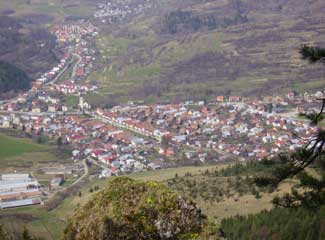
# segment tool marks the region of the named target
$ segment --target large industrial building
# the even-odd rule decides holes
[[[33,178],[28,174],[2,174],[0,178],[0,209],[6,208],[10,208],[15,207],[32,205],[39,204],[42,202],[40,198],[42,194],[40,190],[40,185],[37,180]]]

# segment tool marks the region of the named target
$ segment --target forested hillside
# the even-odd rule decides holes
[[[55,37],[50,34],[46,29],[37,27],[34,23],[32,17],[26,18],[19,18],[0,15],[0,49],[1,73],[0,77],[1,79],[0,92],[5,92],[13,90],[26,89],[30,85],[29,81],[50,69],[57,60],[56,45]]]
[[[0,60],[2,60],[14,64],[23,70],[32,77],[34,77],[38,74],[46,71],[58,60],[55,53],[56,47],[55,37],[50,34],[46,29],[31,25],[25,25],[26,21],[23,19],[5,16],[0,16]]]
[[[5,95],[5,93],[12,91],[27,89],[30,85],[31,78],[23,71],[12,64],[1,61],[0,62],[0,93],[1,95]]]
[[[318,210],[312,211],[303,208],[295,209],[274,209],[270,211],[265,211],[258,214],[245,216],[241,216],[229,218],[222,221],[221,226],[224,234],[229,240],[242,239],[258,240],[259,239],[270,239],[277,240],[275,239],[298,240],[318,240],[325,239],[325,209],[324,206]]]

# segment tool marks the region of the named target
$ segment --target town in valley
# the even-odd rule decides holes
[[[66,53],[58,65],[35,81],[29,91],[9,100],[2,102],[0,106],[0,125],[2,129],[13,129],[38,136],[45,136],[60,145],[68,145],[71,150],[71,162],[37,169],[47,175],[52,176],[48,183],[40,184],[30,172],[8,175],[2,173],[1,184],[1,208],[39,204],[62,188],[65,178],[70,175],[77,176],[75,182],[82,180],[91,165],[95,165],[101,170],[96,174],[96,178],[106,178],[136,172],[147,171],[180,166],[210,164],[241,161],[260,160],[269,156],[275,156],[282,151],[292,151],[303,146],[308,138],[318,131],[316,127],[310,126],[305,120],[298,117],[298,113],[318,111],[319,103],[316,99],[323,96],[322,91],[299,93],[292,91],[283,96],[264,96],[259,98],[225,95],[216,96],[214,101],[187,101],[176,103],[152,104],[148,105],[130,101],[126,104],[106,109],[92,107],[83,97],[86,93],[98,91],[98,86],[82,81],[93,69],[96,59],[96,50],[91,48],[90,42],[99,32],[93,25],[83,23],[79,25],[64,25],[53,28],[53,32]],[[78,101],[75,106],[68,105],[63,98],[73,95]],[[61,76],[71,64],[73,69],[69,78],[62,80]],[[292,137],[293,131],[303,137]]]
[[[325,181],[324,167],[325,83],[324,1],[282,0],[199,0],[12,0],[0,2],[0,239],[35,240],[138,239],[159,240],[270,239],[324,239]]]

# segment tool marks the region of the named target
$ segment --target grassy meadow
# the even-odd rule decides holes
[[[40,177],[44,177],[42,174],[40,175],[37,170],[45,166],[56,164],[63,164],[71,162],[70,157],[70,153],[68,150],[64,150],[58,151],[57,146],[53,143],[47,140],[47,143],[38,144],[34,139],[27,138],[20,136],[17,132],[13,131],[6,132],[0,132],[0,172],[7,172],[9,173],[14,171],[21,172],[32,172],[36,175],[39,175]]]
[[[34,143],[31,141],[27,139],[21,139],[7,136],[0,134],[0,144],[1,148],[0,155],[0,159],[5,159],[13,157],[22,156],[20,155],[27,154],[33,152],[37,152],[41,151],[48,150],[48,147],[38,144]]]

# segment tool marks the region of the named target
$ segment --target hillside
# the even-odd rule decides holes
[[[30,86],[30,82],[31,80],[26,73],[21,70],[15,66],[9,63],[4,62],[0,60],[0,93],[3,94],[10,92],[12,90],[22,90],[26,89]]]
[[[229,197],[225,196],[211,200],[214,194],[213,190],[210,197],[207,193],[213,185],[213,181],[221,182],[220,188],[227,185],[227,179],[234,180],[233,176],[226,177],[213,175],[215,172],[226,167],[226,165],[215,166],[183,167],[136,173],[129,175],[130,178],[147,182],[155,181],[162,182],[158,184],[159,191],[169,192],[175,190],[187,199],[191,199],[197,203],[197,207],[202,209],[202,213],[208,217],[208,220],[215,220],[219,223],[223,218],[241,214],[248,214],[257,213],[265,209],[272,209],[272,204],[270,203],[273,194],[261,193],[261,198],[257,199],[252,193],[246,192],[239,197],[236,189],[232,186]],[[108,180],[98,180],[86,181],[77,192],[69,196],[54,209],[49,212],[44,206],[27,208],[15,209],[4,211],[0,214],[0,222],[8,231],[17,232],[21,232],[22,227],[26,226],[34,235],[42,237],[46,239],[61,239],[64,229],[67,225],[67,219],[77,215],[84,215],[80,209],[86,204],[90,204],[95,203],[94,208],[96,207],[97,203],[88,201],[95,198],[102,201],[105,191],[109,196],[112,191],[106,186],[118,186],[118,183],[110,183],[116,178],[112,178]],[[198,197],[192,198],[192,189],[188,188],[187,183],[191,184],[196,180],[198,184],[203,178],[208,182],[207,187],[203,189],[198,193]],[[147,194],[155,193],[151,190],[139,195],[141,199],[135,198],[144,204],[143,200]],[[277,193],[282,193],[288,191],[288,184],[284,184]],[[116,187],[115,190],[125,194],[125,188]],[[209,197],[204,201],[200,196],[201,192],[205,196]],[[249,187],[245,182],[241,187]],[[113,213],[109,210],[106,214],[110,215]],[[85,219],[80,218],[80,221],[85,223]],[[15,224],[9,224],[13,219]],[[90,221],[87,227],[91,227]],[[245,171],[241,173],[245,176]],[[183,186],[185,188],[177,190]],[[97,217],[100,213],[96,212]],[[244,203],[245,209],[242,208]]]
[[[57,60],[57,57],[55,37],[50,34],[46,29],[38,27],[33,24],[32,18],[29,18],[28,23],[26,18],[22,19],[13,17],[3,16],[0,15],[0,61],[8,63],[5,65],[1,63],[2,73],[2,84],[0,90],[2,92],[13,90],[25,89],[29,87],[29,82],[31,78],[35,78],[40,74],[50,69]],[[28,76],[26,76],[21,72],[25,72]],[[12,77],[12,79],[7,79],[8,77]],[[15,64],[15,67],[10,66]]]
[[[26,19],[4,16],[0,16],[0,60],[2,60],[16,65],[32,77],[49,69],[57,61],[56,52],[56,46],[55,37],[52,35],[45,29],[33,24],[30,20],[28,25],[25,23]]]
[[[299,47],[304,43],[325,46],[323,38],[325,3],[319,0],[309,1],[308,4],[301,0],[297,1],[285,0],[280,1],[234,0],[213,1],[209,0],[195,1],[174,1],[152,2],[151,8],[117,23],[107,24],[107,17],[96,18],[104,31],[97,39],[96,44],[101,53],[102,65],[89,79],[99,82],[103,88],[102,93],[107,96],[107,100],[113,99],[126,100],[130,95],[135,99],[153,100],[158,99],[172,101],[191,98],[197,99],[211,98],[219,94],[241,94],[245,95],[268,94],[284,92],[294,89],[301,91],[315,89],[324,86],[322,79],[323,71],[321,65],[309,66],[301,60],[298,54]]]
[[[210,99],[219,94],[230,94],[253,95],[283,93],[294,89],[300,92],[323,88],[323,66],[320,64],[312,66],[300,59],[298,49],[303,43],[324,47],[324,21],[325,3],[321,0],[312,0],[307,3],[303,0],[217,0],[184,1],[180,0],[149,1],[141,0],[110,1],[68,0],[35,1],[20,2],[16,0],[0,3],[0,10],[4,14],[19,18],[25,23],[41,23],[42,27],[64,22],[74,22],[81,19],[93,22],[101,30],[94,43],[100,54],[96,66],[97,70],[89,76],[88,81],[99,83],[101,90],[98,96],[90,96],[89,101],[94,100],[93,104],[112,104],[130,100],[163,101],[175,101],[187,99]],[[39,56],[51,56],[50,48],[33,50]],[[27,69],[22,64],[16,64],[26,71],[33,68],[31,63]],[[11,56],[10,60],[17,60]]]
[[[292,240],[299,239],[303,240],[310,239],[325,239],[325,233],[324,229],[325,219],[325,208],[322,206],[319,210],[313,211],[304,208],[292,209],[282,209],[276,208],[270,211],[264,211],[258,214],[245,216],[237,216],[223,220],[221,225],[224,232],[228,239],[283,239]]]

